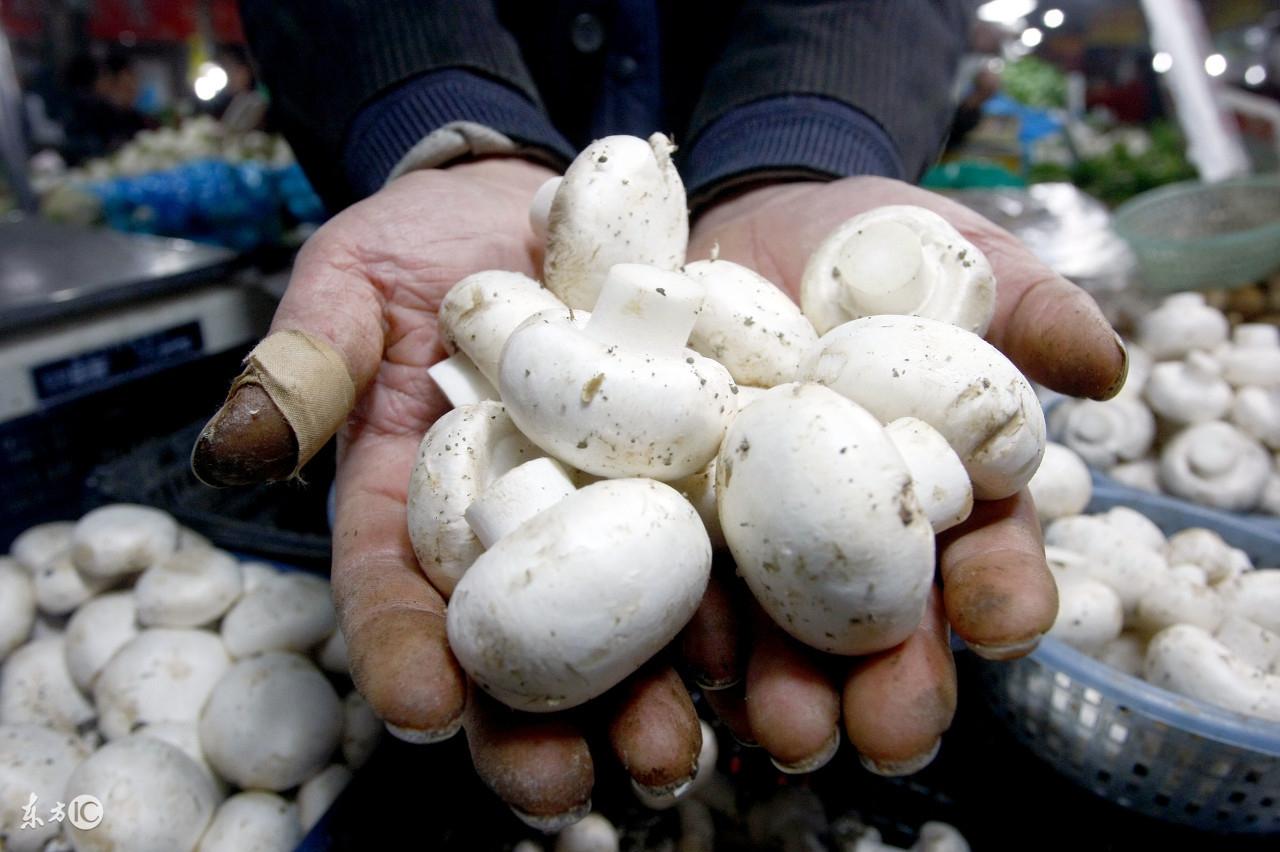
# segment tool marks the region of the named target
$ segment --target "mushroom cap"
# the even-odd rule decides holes
[[[923,614],[934,571],[933,529],[917,498],[907,466],[883,428],[869,412],[830,389],[814,384],[788,384],[772,389],[744,409],[731,426],[716,464],[721,526],[740,573],[769,616],[793,637],[820,650],[842,654],[866,654],[900,643],[916,629]]]
[[[93,795],[101,801],[102,822],[92,828],[81,829],[67,823],[75,849],[87,852],[113,852],[118,849],[133,852],[171,852],[195,848],[212,817],[219,797],[212,781],[198,765],[177,747],[148,735],[133,735],[108,743],[79,765],[67,780],[63,801],[70,802],[79,795]]]
[[[1155,437],[1156,424],[1152,412],[1139,397],[1127,396],[1104,401],[1074,399],[1064,400],[1051,410],[1048,417],[1051,436],[1079,455],[1090,467],[1106,469],[1122,462],[1139,459],[1148,452]]]
[[[1212,421],[1190,426],[1178,433],[1165,445],[1160,458],[1160,481],[1165,490],[1174,495],[1203,504],[1234,511],[1248,511],[1258,504],[1271,470],[1271,457],[1262,445],[1226,422]]]
[[[930,318],[958,326],[978,335],[985,334],[994,312],[996,288],[994,273],[984,254],[941,216],[927,209],[911,205],[887,205],[867,211],[844,222],[823,240],[806,265],[801,284],[801,305],[820,335],[849,320],[877,314],[904,314]]]
[[[1190,527],[1177,532],[1168,538],[1166,555],[1171,563],[1191,563],[1203,569],[1209,582],[1216,584],[1253,569],[1252,561],[1245,552],[1228,544],[1215,530],[1199,527]]]
[[[22,828],[22,812],[33,793],[37,798],[37,813],[46,814],[46,809],[62,799],[67,780],[75,768],[88,754],[88,749],[80,739],[69,733],[56,731],[38,724],[0,724],[0,838],[4,838],[4,848],[13,852],[41,852],[47,842],[57,836],[61,825],[48,820],[41,826]]]
[[[1203,352],[1192,351],[1185,362],[1166,362],[1155,365],[1144,389],[1144,396],[1154,413],[1173,423],[1197,423],[1219,419],[1230,410],[1233,398],[1231,386],[1220,377],[1220,369],[1210,356]]]
[[[447,599],[461,576],[484,550],[463,515],[468,506],[498,477],[522,463],[541,455],[541,451],[519,432],[501,402],[486,401],[452,410],[436,421],[423,438],[409,482],[407,508],[409,533],[419,565],[437,590]]]
[[[64,639],[60,634],[32,640],[11,653],[0,673],[0,724],[34,723],[73,734],[94,718],[94,708],[76,687],[67,668]]]
[[[459,662],[481,688],[512,708],[539,712],[570,708],[599,695],[625,678],[674,638],[696,610],[709,577],[711,549],[704,526],[691,505],[673,489],[650,479],[605,480],[582,488],[524,523],[478,558],[456,588],[447,611],[448,642]]]
[[[343,698],[342,755],[347,764],[357,770],[364,765],[372,754],[381,736],[383,725],[368,703],[359,692],[352,690]]]
[[[43,613],[54,616],[67,615],[113,582],[112,578],[97,578],[85,575],[76,568],[69,552],[63,552],[40,565],[32,574],[37,605]]]
[[[578,155],[566,171],[549,208],[543,278],[545,285],[572,309],[591,309],[609,268],[618,263],[642,263],[673,271],[684,264],[688,238],[688,217],[684,187],[671,157],[674,147],[666,136],[656,133],[647,140],[629,136],[610,136],[593,142]]]
[[[35,589],[31,579],[17,564],[15,560],[5,559],[0,566],[0,661],[4,660],[9,653],[26,641],[34,624],[36,613]]]
[[[511,332],[530,316],[544,310],[565,308],[564,304],[549,290],[527,276],[517,272],[490,270],[472,274],[458,281],[444,296],[438,313],[441,341],[449,352],[460,350],[466,354],[490,383],[496,387],[501,350]]]
[[[1133,677],[1142,677],[1147,640],[1133,632],[1122,632],[1119,636],[1107,643],[1093,655],[1098,661]]]
[[[1229,611],[1246,618],[1276,633],[1280,633],[1280,569],[1266,568],[1244,573],[1217,586],[1224,604]]]
[[[240,596],[243,585],[238,562],[228,553],[213,549],[198,548],[175,553],[145,571],[139,578],[134,591],[139,622],[145,626],[178,627],[197,627],[216,621]]]
[[[231,656],[238,659],[265,651],[282,650],[306,652],[329,637],[336,628],[336,619],[328,583],[324,579],[299,572],[287,572],[272,581],[261,585],[252,592],[240,598],[221,620],[221,636]]]
[[[296,848],[303,837],[297,807],[276,794],[263,791],[245,791],[226,799],[217,810],[199,845],[197,852],[282,852]]]
[[[1140,600],[1129,626],[1138,632],[1147,635],[1152,635],[1167,627],[1177,624],[1192,624],[1210,631],[1216,630],[1224,616],[1224,606],[1218,594],[1213,587],[1180,576],[1171,568],[1170,574],[1164,581],[1152,587]]]
[[[736,411],[736,386],[726,368],[687,348],[669,356],[602,342],[577,328],[567,313],[546,312],[531,317],[510,336],[502,357],[498,386],[511,418],[523,433],[549,454],[580,470],[606,477],[646,476],[668,482],[697,472],[715,456],[726,427]]]
[[[1078,514],[1084,511],[1092,495],[1092,480],[1088,467],[1080,456],[1068,447],[1054,442],[1048,442],[1040,465],[1028,485],[1042,525],[1057,518]]]
[[[816,341],[818,336],[813,326],[790,297],[767,279],[748,268],[726,260],[714,259],[686,264],[683,273],[704,285],[706,294],[689,340],[690,348],[723,364],[737,384],[767,388],[794,380],[801,358]]]
[[[320,771],[340,741],[343,714],[340,700],[323,674],[303,656],[286,652],[270,652],[236,662],[215,686],[204,707],[199,724],[201,744],[210,763],[221,776],[242,787],[280,791],[293,787]]]
[[[218,635],[202,630],[152,629],[143,631],[119,649],[99,674],[94,686],[94,699],[98,709],[100,731],[109,739],[124,737],[140,724],[160,722],[192,722],[198,717],[206,698],[230,665],[230,659]]]
[[[608,819],[598,812],[591,812],[578,821],[560,831],[555,839],[554,852],[619,852],[619,842],[618,831]]]
[[[853,320],[826,333],[801,363],[800,377],[826,385],[859,404],[883,423],[909,416],[921,419],[942,434],[960,457],[973,482],[975,499],[997,499],[1013,495],[1028,483],[1039,464],[1047,438],[1043,412],[1030,384],[1005,356],[975,334],[946,323],[921,317],[882,315]]]
[[[15,538],[10,547],[10,554],[24,570],[32,574],[56,557],[70,550],[72,542],[72,533],[75,527],[75,522],[49,522],[29,528]]]
[[[298,814],[303,830],[308,831],[318,822],[350,782],[352,774],[349,768],[341,764],[331,764],[302,784],[297,794]]]
[[[1189,624],[1178,624],[1165,629],[1152,638],[1148,646],[1144,667],[1144,678],[1160,687],[1232,710],[1280,723],[1280,677],[1266,674],[1247,664],[1203,628]]]
[[[1085,558],[1071,565],[1070,571],[1079,566],[1090,576],[1109,586],[1118,594],[1127,617],[1135,611],[1139,601],[1154,585],[1166,578],[1168,566],[1162,554],[1134,539],[1129,531],[1098,516],[1070,516],[1051,522],[1043,532],[1046,545],[1074,552]]]
[[[76,567],[87,576],[109,578],[139,573],[172,553],[177,547],[179,531],[176,521],[164,511],[147,506],[128,504],[113,504],[90,511],[77,522],[73,532],[72,554]]]
[[[104,595],[86,603],[69,620],[65,635],[65,650],[68,669],[76,685],[87,693],[91,692],[98,675],[115,653],[138,634],[134,596],[128,592],[117,592]]]
[[[1230,421],[1244,432],[1273,450],[1280,449],[1280,388],[1243,387],[1238,390],[1233,401],[1230,416]]]
[[[1162,304],[1142,316],[1137,322],[1137,340],[1156,360],[1179,359],[1194,349],[1211,350],[1228,338],[1229,322],[1222,312],[1206,304],[1202,293],[1187,292],[1174,294],[1166,298]]]

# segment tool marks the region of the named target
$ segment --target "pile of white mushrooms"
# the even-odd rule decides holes
[[[292,850],[370,755],[382,725],[346,678],[346,651],[336,624],[326,580],[302,573],[281,571],[266,563],[240,562],[155,508],[121,504],[93,510],[78,521],[41,524],[18,536],[0,568],[0,848],[17,852],[64,849],[144,852]],[[83,813],[102,818],[95,827],[75,827],[66,808],[59,820],[53,810],[86,794],[102,804]]]
[[[1080,515],[1090,498],[1090,479],[1083,460],[1062,445],[1050,444],[1031,488],[1045,530],[1046,556],[1059,588],[1059,612],[1049,635],[1123,672],[1184,695],[1267,720],[1280,723],[1280,567],[1255,567],[1247,553],[1226,543],[1218,533],[1206,528],[1184,528],[1169,536],[1139,511],[1121,506],[1100,514]]]
[[[1150,492],[1165,493],[1219,509],[1280,515],[1280,326],[1248,322],[1231,328],[1225,314],[1207,304],[1202,294],[1189,292],[1172,295],[1138,321],[1136,341],[1127,342],[1130,360],[1129,377],[1119,396],[1109,401],[1065,400],[1053,407],[1049,416],[1050,436],[1077,452],[1089,464],[1124,484]]]
[[[425,434],[409,486],[408,529],[423,571],[448,598],[447,627],[451,648],[475,684],[513,708],[534,712],[567,709],[596,697],[625,678],[676,636],[695,611],[709,576],[713,548],[727,547],[761,606],[792,636],[824,652],[868,654],[901,643],[920,623],[934,575],[935,533],[965,520],[975,499],[1007,498],[1028,484],[1046,443],[1044,417],[1030,384],[1004,356],[982,339],[994,309],[995,282],[989,262],[949,224],[928,210],[900,206],[875,209],[842,225],[810,256],[799,305],[757,272],[723,259],[686,257],[688,226],[685,196],[665,137],[599,139],[537,193],[530,216],[545,241],[543,281],[496,269],[462,279],[445,297],[439,312],[440,331],[450,354],[431,374],[455,407]]]

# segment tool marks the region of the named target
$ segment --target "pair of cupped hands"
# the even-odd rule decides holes
[[[921,626],[901,645],[865,658],[826,657],[783,634],[755,608],[730,569],[717,568],[698,613],[672,647],[626,681],[582,708],[557,714],[523,714],[502,707],[470,684],[446,645],[445,602],[418,567],[405,524],[408,480],[422,435],[449,407],[425,369],[444,356],[436,314],[446,290],[470,273],[497,268],[540,277],[541,251],[526,214],[535,191],[553,172],[519,158],[492,158],[406,174],[322,226],[301,250],[271,331],[300,330],[329,342],[343,357],[357,388],[357,402],[339,436],[332,585],[356,687],[398,734],[427,743],[464,729],[477,774],[520,815],[547,827],[569,818],[587,804],[595,776],[589,740],[605,743],[629,775],[643,787],[669,790],[692,777],[701,736],[695,710],[680,672],[703,687],[708,702],[738,740],[760,745],[782,769],[801,772],[821,765],[845,735],[870,769],[891,775],[915,771],[932,758],[957,706],[956,674],[948,640],[951,630],[986,657],[1013,657],[1029,652],[1053,623],[1058,602],[1028,493],[976,505],[969,521],[939,537],[937,583]],[[852,215],[887,204],[916,204],[940,213],[989,256],[998,284],[996,312],[987,337],[1032,379],[1068,394],[1104,399],[1119,389],[1127,367],[1124,348],[1089,296],[1038,262],[1014,237],[959,204],[896,180],[858,176],[830,182],[797,181],[756,186],[711,206],[692,225],[688,258],[703,259],[718,245],[719,256],[753,268],[796,298],[806,260],[826,234]],[[247,387],[231,397],[219,416],[227,428],[219,444],[198,446],[193,463],[207,481],[279,478],[293,469],[288,450],[272,455],[236,446],[272,434],[287,449],[287,425]]]

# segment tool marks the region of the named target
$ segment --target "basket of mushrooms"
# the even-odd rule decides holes
[[[1133,491],[1105,481],[1093,486],[1085,462],[1067,447],[1052,442],[1030,487],[1045,529],[1046,554],[1059,588],[1059,611],[1053,628],[1032,656],[999,666],[978,662],[987,698],[1012,735],[1061,773],[1107,799],[1152,816],[1210,831],[1257,834],[1280,832],[1280,566],[1280,531],[1172,498],[1146,494],[1141,513],[1133,507]]]

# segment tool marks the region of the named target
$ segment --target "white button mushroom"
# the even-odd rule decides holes
[[[1218,584],[1253,569],[1252,561],[1245,552],[1226,543],[1218,533],[1207,528],[1191,527],[1176,532],[1168,539],[1166,555],[1171,564],[1186,563],[1197,565],[1204,570],[1209,583]]]
[[[1118,637],[1107,643],[1094,654],[1094,658],[1107,666],[1134,677],[1142,678],[1147,643],[1146,639],[1133,632],[1122,632]]]
[[[1058,612],[1049,635],[1087,654],[1097,653],[1120,635],[1124,621],[1123,608],[1118,595],[1106,584],[1087,576],[1080,576],[1073,571],[1054,573],[1058,591]]]
[[[1229,417],[1230,421],[1244,432],[1273,450],[1280,449],[1280,388],[1243,387],[1238,390],[1233,401]]]
[[[357,770],[367,762],[379,742],[383,726],[371,707],[358,692],[351,690],[343,700],[343,724],[341,742],[343,758],[350,767]]]
[[[1247,511],[1258,504],[1271,469],[1270,456],[1261,445],[1228,423],[1215,421],[1191,426],[1176,434],[1163,448],[1160,459],[1161,484],[1168,493],[1203,504],[1234,511]]]
[[[1148,647],[1144,668],[1144,678],[1160,687],[1235,711],[1280,723],[1280,676],[1270,675],[1246,663],[1204,629],[1190,624],[1181,624],[1170,627],[1153,637]]]
[[[572,309],[591,309],[610,268],[619,263],[640,263],[674,271],[684,263],[688,237],[688,219],[684,187],[671,157],[675,146],[662,134],[653,134],[647,141],[631,136],[611,136],[593,142],[577,156],[558,185],[549,208],[546,227],[547,243],[542,277],[547,287]]]
[[[226,785],[209,764],[200,743],[197,723],[193,721],[183,722],[159,722],[140,725],[134,730],[134,734],[153,737],[178,748],[198,765],[212,780],[216,789],[221,795],[225,795]]]
[[[686,264],[684,274],[705,286],[705,295],[689,340],[689,348],[723,363],[737,384],[766,388],[794,380],[801,358],[817,340],[817,332],[789,296],[753,270],[725,260],[713,259]]]
[[[220,618],[241,595],[242,580],[238,563],[231,555],[219,550],[202,548],[177,552],[149,568],[140,577],[134,589],[139,623],[145,626],[172,627],[196,627],[206,625]]]
[[[1078,514],[1084,511],[1092,495],[1092,480],[1087,465],[1079,455],[1065,445],[1048,442],[1040,465],[1028,486],[1041,523],[1045,524],[1058,518]]]
[[[500,538],[471,566],[456,588],[447,611],[448,643],[462,666],[482,688],[510,707],[537,712],[571,708],[599,695],[626,677],[669,642],[693,615],[709,578],[711,549],[705,529],[693,508],[670,487],[648,479],[603,480],[573,493],[508,532],[493,524],[486,525]]]
[[[519,464],[542,455],[540,450],[519,433],[502,403],[488,401],[453,410],[436,421],[423,438],[409,482],[407,508],[409,533],[420,567],[438,591],[447,598],[462,575],[484,549],[463,516],[466,509],[476,497],[496,479]]]
[[[56,838],[62,825],[46,818],[41,825],[24,825],[23,811],[34,795],[38,815],[46,817],[45,809],[57,801],[67,801],[62,797],[67,780],[76,766],[88,755],[88,750],[82,741],[67,733],[54,731],[36,724],[0,724],[0,847],[10,852],[47,852],[46,844]]]
[[[1214,637],[1239,657],[1242,661],[1271,675],[1280,675],[1280,635],[1242,616],[1228,612],[1214,632]]]
[[[68,779],[62,801],[69,802],[82,795],[92,795],[101,801],[101,823],[83,829],[71,824],[69,830],[76,849],[85,852],[112,852],[117,849],[132,852],[172,852],[195,849],[218,804],[218,794],[206,773],[177,747],[149,736],[130,736],[107,744],[79,765]]]
[[[1191,351],[1184,361],[1173,361],[1156,364],[1144,390],[1144,396],[1154,413],[1172,423],[1181,424],[1206,422],[1221,418],[1230,410],[1233,398],[1231,386],[1221,378],[1220,367],[1213,357],[1202,351]]]
[[[205,700],[231,663],[226,650],[216,634],[198,630],[152,629],[143,631],[119,649],[99,674],[94,686],[94,697],[100,717],[98,726],[107,739],[126,737],[137,725],[159,722],[191,722],[198,717]]]
[[[973,508],[973,489],[963,463],[942,434],[925,422],[913,417],[903,417],[886,424],[885,432],[900,454],[911,477],[916,495],[936,534],[945,531],[967,519]]]
[[[37,525],[26,530],[15,538],[10,547],[10,554],[27,573],[33,574],[50,561],[70,550],[75,523],[71,522],[51,522]]]
[[[300,786],[297,798],[299,819],[304,832],[309,831],[320,819],[350,782],[352,777],[351,772],[346,766],[339,764],[332,764],[310,778]]]
[[[271,652],[237,662],[216,685],[205,704],[199,723],[201,744],[210,763],[221,776],[242,787],[279,791],[295,786],[318,772],[326,763],[340,740],[342,721],[342,703],[323,674],[303,656],[284,652]]]
[[[74,681],[81,690],[90,693],[101,670],[116,652],[138,634],[134,596],[128,592],[118,592],[101,596],[82,606],[69,620],[65,636],[65,647],[67,666]]]
[[[1013,495],[1029,482],[1041,459],[1046,438],[1044,417],[1031,385],[1004,355],[978,336],[952,325],[920,317],[871,316],[846,323],[825,334],[803,361],[799,376],[825,385],[863,406],[883,423],[909,416],[923,420],[943,435],[965,464],[977,499],[997,499]]]
[[[934,571],[934,533],[917,497],[905,462],[875,417],[856,404],[817,384],[793,384],[776,387],[744,409],[730,428],[717,463],[721,525],[740,572],[769,616],[795,638],[821,650],[843,654],[863,654],[890,647],[904,640],[920,624]]]
[[[1128,506],[1121,505],[1113,507],[1098,517],[1134,542],[1159,553],[1163,553],[1167,550],[1168,541],[1162,529],[1153,521],[1142,513]]]
[[[493,270],[473,274],[458,281],[443,297],[438,314],[441,339],[447,351],[465,353],[478,371],[496,388],[498,380],[498,369],[502,347],[512,332],[529,317],[542,311],[566,307],[553,293],[534,280],[520,273]]]
[[[440,389],[451,406],[455,408],[487,400],[497,400],[499,395],[496,389],[465,354],[458,352],[440,361],[428,368],[428,374]]]
[[[321,578],[298,572],[289,572],[241,597],[222,619],[221,635],[231,656],[238,659],[265,651],[278,650],[306,652],[330,636],[336,628],[336,617],[330,595],[329,584]]]
[[[1175,293],[1166,298],[1161,305],[1142,316],[1138,322],[1138,342],[1156,359],[1160,361],[1181,358],[1194,349],[1210,351],[1228,338],[1229,323],[1225,315],[1216,309],[1207,305],[1202,294],[1194,292]]]
[[[713,458],[736,407],[736,386],[725,367],[685,347],[705,289],[684,275],[634,264],[619,264],[611,269],[586,327],[579,330],[567,314],[552,311],[533,316],[510,335],[502,355],[498,386],[511,419],[527,437],[551,455],[580,470],[606,477],[643,476],[672,481],[697,472]]]
[[[1215,590],[1204,583],[1202,572],[1199,576],[1199,582],[1178,571],[1182,566],[1171,566],[1167,578],[1150,588],[1139,601],[1133,617],[1127,626],[1144,635],[1151,636],[1167,627],[1177,624],[1191,624],[1213,632],[1220,625],[1224,612],[1224,606]]]
[[[1091,467],[1107,469],[1121,462],[1134,461],[1146,455],[1155,439],[1155,418],[1145,404],[1134,396],[1104,401],[1067,399],[1053,408],[1048,419],[1051,436],[1078,454]]]
[[[64,639],[59,635],[32,641],[11,653],[0,673],[0,724],[31,723],[70,733],[77,733],[96,716],[93,707],[77,688],[67,668]]]
[[[92,510],[80,519],[73,532],[72,554],[76,567],[88,577],[112,578],[139,573],[169,555],[176,549],[178,540],[178,524],[167,513],[151,507],[129,504],[114,504]]]
[[[263,584],[272,582],[282,576],[284,572],[268,563],[262,562],[245,562],[241,564],[242,586],[242,593],[247,595]]]
[[[1107,470],[1107,475],[1115,481],[1132,488],[1150,493],[1159,494],[1161,490],[1159,479],[1159,464],[1157,459],[1147,458],[1129,462],[1125,462],[1114,466]]]
[[[1248,619],[1276,633],[1280,633],[1280,569],[1266,568],[1245,573],[1219,585],[1218,589],[1227,610],[1235,614]]]
[[[1075,516],[1055,520],[1045,530],[1045,545],[1072,551],[1086,557],[1080,564],[1089,575],[1112,588],[1120,598],[1127,617],[1136,611],[1138,603],[1152,587],[1165,579],[1169,568],[1162,554],[1134,540],[1129,532],[1097,516]]]
[[[954,325],[979,335],[985,334],[994,312],[996,286],[994,274],[984,254],[937,213],[908,204],[878,207],[847,220],[828,235],[811,256],[803,274],[801,290],[802,309],[821,335],[845,321],[878,314],[901,314],[925,317]]]
[[[555,852],[619,852],[619,839],[617,830],[610,821],[598,812],[591,812],[577,822],[561,830],[557,835],[554,848]]]
[[[228,798],[219,807],[201,840],[197,852],[290,852],[298,846],[303,837],[297,807],[277,795],[263,791],[247,791]]]
[[[36,604],[34,586],[29,576],[17,565],[16,560],[0,557],[0,663],[31,634],[36,614]]]
[[[1221,349],[1220,356],[1223,377],[1235,387],[1252,386],[1270,388],[1280,387],[1280,329],[1273,325],[1261,323],[1243,323],[1234,327],[1232,343]]]
[[[330,635],[318,648],[315,655],[316,660],[323,669],[337,674],[350,675],[350,669],[347,646],[343,635],[340,629],[335,629]]]
[[[41,611],[51,616],[61,616],[70,613],[112,582],[111,578],[96,578],[84,576],[75,566],[69,552],[65,552],[40,565],[32,574],[37,604]]]

